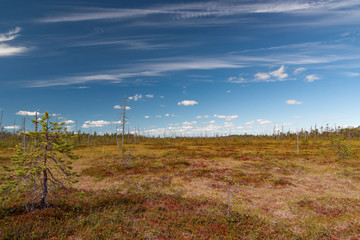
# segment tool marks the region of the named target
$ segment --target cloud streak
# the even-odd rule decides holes
[[[346,16],[345,12],[349,12],[360,5],[357,1],[346,0],[342,1],[322,1],[324,0],[310,2],[306,1],[273,1],[242,2],[226,1],[211,1],[199,3],[168,4],[142,8],[135,8],[131,9],[125,8],[81,8],[76,12],[65,13],[54,16],[42,18],[37,20],[38,22],[47,23],[90,21],[116,20],[121,21],[132,19],[141,19],[152,16],[164,16],[173,21],[182,21],[190,19],[206,18],[225,19],[232,17],[240,17],[249,14],[255,15],[272,13],[283,14],[290,14],[300,16],[333,16],[341,13],[346,22],[355,20]],[[354,13],[350,16],[356,16]]]
[[[65,77],[50,81],[31,81],[23,85],[26,87],[42,87],[63,86],[98,82],[115,83],[123,83],[125,79],[130,78],[145,77],[162,76],[168,73],[180,71],[201,70],[223,69],[232,68],[239,68],[243,66],[225,59],[221,60],[210,58],[195,58],[187,57],[189,58],[161,59],[157,59],[149,60],[146,62],[136,64],[126,69],[115,71],[123,71],[120,73],[105,74],[107,73],[89,75]],[[149,63],[150,61],[155,63]]]
[[[8,44],[2,43],[4,42],[8,42],[13,40],[19,36],[18,34],[21,30],[21,28],[19,27],[14,28],[16,29],[11,30],[6,33],[0,33],[0,57],[7,57],[17,55],[19,55],[28,51],[28,48],[27,48],[23,46],[13,46]]]

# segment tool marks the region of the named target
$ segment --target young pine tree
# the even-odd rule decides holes
[[[38,201],[38,207],[43,208],[48,207],[47,198],[49,193],[56,191],[56,188],[65,186],[75,182],[73,179],[78,174],[72,171],[71,160],[77,159],[72,152],[72,146],[67,142],[70,138],[70,134],[64,131],[63,123],[51,122],[49,113],[45,112],[44,116],[38,120],[33,120],[34,124],[41,124],[41,130],[36,132],[31,130],[29,133],[22,133],[31,140],[25,150],[21,144],[16,146],[16,154],[12,157],[12,167],[4,167],[9,173],[2,187],[2,192],[6,200],[10,200],[21,197],[24,194],[31,197],[25,206],[33,205]]]

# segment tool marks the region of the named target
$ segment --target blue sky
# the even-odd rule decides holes
[[[9,131],[21,125],[21,119],[26,116],[27,127],[31,127],[30,119],[35,112],[50,112],[60,121],[67,121],[67,125],[72,131],[76,129],[86,132],[115,132],[118,124],[124,97],[128,97],[128,122],[131,129],[138,128],[148,134],[206,135],[236,133],[272,133],[273,129],[294,130],[318,125],[358,126],[360,118],[358,109],[360,82],[360,2],[356,0],[283,1],[279,0],[257,1],[98,1],[19,1],[2,0],[0,11],[0,106],[4,112],[2,126]]]

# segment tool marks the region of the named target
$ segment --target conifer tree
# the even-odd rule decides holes
[[[70,135],[63,126],[66,123],[51,122],[49,113],[45,112],[44,116],[38,120],[32,120],[36,124],[40,124],[42,130],[38,131],[31,131],[27,133],[23,132],[21,134],[26,135],[30,141],[25,152],[21,144],[16,146],[16,153],[12,159],[12,166],[9,167],[3,166],[9,173],[2,187],[3,198],[10,200],[15,198],[19,198],[25,193],[31,197],[25,205],[28,206],[43,208],[48,207],[47,198],[50,192],[55,192],[58,187],[65,187],[75,182],[74,178],[78,174],[72,171],[71,161],[77,158],[72,152],[72,147],[69,143]]]

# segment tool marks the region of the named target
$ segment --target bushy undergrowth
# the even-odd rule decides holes
[[[0,235],[1,239],[187,239],[225,239],[253,238],[268,239],[292,237],[292,233],[283,226],[271,224],[255,216],[244,213],[234,212],[230,217],[225,215],[226,208],[224,204],[203,199],[193,199],[153,193],[132,193],[122,194],[115,191],[86,192],[82,191],[74,191],[65,193],[61,197],[52,202],[54,207],[25,213],[19,205],[1,209],[2,214],[0,220]],[[9,212],[10,208],[14,210]]]

